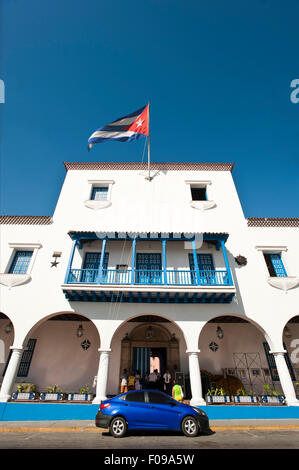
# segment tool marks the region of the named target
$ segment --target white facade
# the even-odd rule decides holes
[[[274,358],[279,380],[273,385],[284,394],[288,405],[297,405],[293,379],[299,380],[299,322],[299,290],[298,253],[299,219],[245,219],[232,177],[230,164],[154,164],[152,181],[147,181],[144,164],[71,163],[66,165],[67,173],[53,217],[21,216],[2,216],[0,283],[1,306],[0,327],[0,401],[8,401],[18,382],[25,380],[35,384],[41,392],[51,385],[58,384],[66,392],[78,391],[86,383],[92,391],[94,376],[98,377],[94,401],[98,402],[106,396],[119,393],[119,378],[124,364],[132,367],[133,347],[152,347],[164,348],[167,342],[167,363],[190,378],[192,403],[202,404],[204,400],[199,370],[222,375],[224,369],[247,369],[236,362],[256,352],[258,360],[247,370],[260,369],[260,377],[269,366],[263,344],[267,342]],[[101,273],[102,277],[83,277],[97,274],[96,269],[83,271],[86,253],[101,253],[105,247],[109,263]],[[213,279],[206,276],[195,262],[193,278],[190,274],[190,259],[194,259],[194,233],[198,241],[195,246],[197,254],[211,254],[213,261]],[[149,270],[138,274],[137,257],[141,254],[160,254],[161,266],[155,268],[156,281],[149,280]],[[27,376],[22,378],[17,376],[23,353],[31,337],[37,340]],[[12,273],[12,264],[17,251],[33,251],[25,274]],[[286,272],[283,276],[270,276],[264,254],[279,254]],[[192,201],[190,188],[206,188],[206,200]],[[103,200],[92,200],[93,187],[109,188]],[[154,328],[154,338],[145,338],[143,329],[138,338],[138,328],[143,324]],[[130,352],[126,363],[124,338],[130,338]],[[295,376],[291,377],[285,358],[287,350]],[[235,259],[239,254],[246,258],[247,265],[239,265]],[[222,340],[216,336],[217,325],[225,332]],[[83,327],[83,336],[79,338],[75,333],[81,323]],[[84,350],[80,343],[87,339],[91,345]],[[215,352],[209,348],[213,341],[219,346]],[[132,282],[133,277],[142,275],[142,282]],[[4,376],[2,376],[10,351],[11,357]],[[4,331],[9,322],[14,326],[11,332]],[[283,336],[286,324],[291,335]],[[201,284],[194,281],[196,275],[201,276]],[[139,237],[134,247],[134,236]],[[55,258],[54,252],[62,254]]]

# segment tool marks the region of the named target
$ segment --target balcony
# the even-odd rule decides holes
[[[137,237],[130,241],[132,245],[131,252],[131,265],[124,268],[105,266],[104,258],[108,254],[106,250],[107,243],[110,242],[109,255],[116,257],[116,245],[111,238],[106,237],[96,243],[101,243],[97,269],[89,267],[73,268],[75,249],[83,251],[86,240],[95,240],[99,237],[91,232],[71,232],[71,237],[74,241],[68,268],[62,289],[68,301],[115,302],[144,302],[167,303],[230,303],[235,295],[235,289],[224,245],[228,234],[204,234],[204,240],[209,240],[218,252],[222,246],[222,256],[226,269],[200,269],[197,259],[200,254],[200,250],[196,250],[195,242],[191,239],[193,255],[189,253],[190,270],[167,265],[166,246],[166,240],[161,238],[150,238],[151,242],[162,242],[162,253],[153,254],[156,260],[163,260],[159,269],[140,269],[136,260],[136,256],[152,256],[142,252],[136,253],[136,244],[142,240]],[[176,258],[187,254],[182,251],[176,251],[170,243],[179,240],[170,233],[167,241],[172,257]],[[179,241],[187,241],[181,233]],[[83,254],[81,254],[81,263],[82,265]],[[126,240],[117,237],[116,240]],[[191,263],[195,264],[191,269]],[[186,239],[190,242],[190,238]]]

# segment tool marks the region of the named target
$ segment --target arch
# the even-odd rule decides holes
[[[93,386],[94,378],[97,374],[99,359],[98,350],[100,346],[100,335],[96,324],[87,315],[72,311],[61,311],[48,314],[37,322],[28,330],[24,340],[26,346],[29,340],[35,340],[35,345],[32,354],[32,358],[28,374],[31,380],[37,387],[39,391],[45,391],[48,386],[58,385],[64,393],[78,393],[82,387],[88,384],[90,393]],[[83,330],[82,336],[78,336],[78,326],[82,324]]]
[[[72,316],[74,318],[70,321],[90,321],[95,327],[98,333],[99,339],[101,342],[100,334],[98,330],[97,326],[94,321],[90,318],[89,318],[87,314],[82,314],[81,312],[77,312],[72,310],[73,311],[65,311],[53,312],[47,315],[40,319],[30,327],[30,328],[27,332],[24,339],[24,343],[25,345],[30,336],[34,330],[35,330],[44,323],[59,316],[64,317],[62,316],[69,317],[64,319],[63,321],[69,320]]]
[[[262,394],[264,385],[272,385],[271,370],[268,361],[268,345],[271,351],[273,344],[269,335],[262,326],[247,316],[235,314],[226,314],[212,316],[203,326],[199,336],[198,345],[200,352],[199,357],[201,370],[204,376],[203,385],[205,394],[211,383],[215,382],[217,387],[222,387],[227,390],[228,394],[234,395],[239,388],[244,388],[248,391],[251,390],[255,393]],[[205,380],[207,385],[204,384]]]
[[[15,333],[15,329],[11,318],[2,312],[0,312],[0,330],[1,334],[0,335],[0,377],[2,377],[2,374],[5,367],[6,362],[9,356],[10,348],[14,341]]]
[[[139,314],[131,315],[116,328],[112,336],[110,344],[111,350],[111,361],[118,366],[109,369],[108,386],[108,393],[117,394],[119,390],[120,383],[119,378],[124,368],[129,369],[143,370],[143,376],[145,374],[149,358],[154,351],[160,359],[161,372],[168,368],[174,377],[175,371],[181,371],[184,366],[186,374],[188,371],[188,359],[185,353],[187,348],[184,332],[176,322],[164,315],[153,313],[144,312]],[[147,354],[147,359],[141,359],[142,353]],[[154,335],[146,334],[151,329]],[[139,367],[139,361],[142,361],[142,366]]]
[[[261,325],[251,318],[247,316],[241,315],[243,314],[230,313],[226,313],[222,315],[217,314],[208,319],[205,323],[203,323],[200,331],[198,341],[200,338],[200,336],[205,326],[209,323],[215,322],[218,319],[224,319],[228,317],[235,318],[248,323],[257,328],[260,332],[265,338],[271,348],[273,345],[273,343],[271,338],[269,334]]]
[[[166,321],[170,323],[175,325],[178,328],[182,335],[186,344],[187,344],[185,333],[184,331],[179,324],[179,323],[165,315],[154,313],[144,312],[142,313],[141,313],[130,316],[126,319],[121,322],[118,326],[113,333],[111,338],[110,347],[113,340],[113,339],[123,327],[126,323],[131,322],[135,319],[143,317],[153,316],[159,318],[161,318],[161,322]]]

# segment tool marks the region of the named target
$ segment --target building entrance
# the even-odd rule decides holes
[[[179,343],[174,334],[170,334],[166,327],[154,323],[144,323],[137,326],[128,334],[123,338],[121,348],[121,361],[120,368],[122,372],[124,369],[133,370],[135,375],[138,370],[143,380],[147,372],[153,372],[156,368],[162,377],[166,369],[170,372],[173,379],[176,371],[180,370],[180,364]]]

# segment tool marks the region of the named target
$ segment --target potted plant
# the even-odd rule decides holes
[[[262,403],[273,403],[271,404],[278,403],[284,403],[285,399],[281,394],[267,384],[263,387],[266,393],[266,394],[261,396],[260,398]]]
[[[230,396],[226,394],[225,390],[221,387],[219,388],[212,388],[208,390],[206,397],[206,401],[209,403],[227,403],[231,401],[230,398]]]
[[[79,393],[69,393],[68,396],[68,400],[77,401],[91,401],[93,397],[93,395],[89,393],[89,388],[88,384],[86,384],[81,388]]]
[[[236,393],[237,394],[232,397],[234,402],[237,403],[257,403],[258,400],[256,395],[255,395],[253,391],[247,391],[243,388],[239,388],[236,392]]]
[[[36,398],[36,387],[34,384],[30,383],[18,383],[17,386],[17,391],[12,394],[12,399],[21,400],[31,400]]]
[[[46,400],[55,401],[60,400],[63,398],[63,394],[61,388],[56,384],[53,386],[51,386],[47,387],[46,392],[41,393],[40,395],[40,399],[43,400],[48,401]]]

